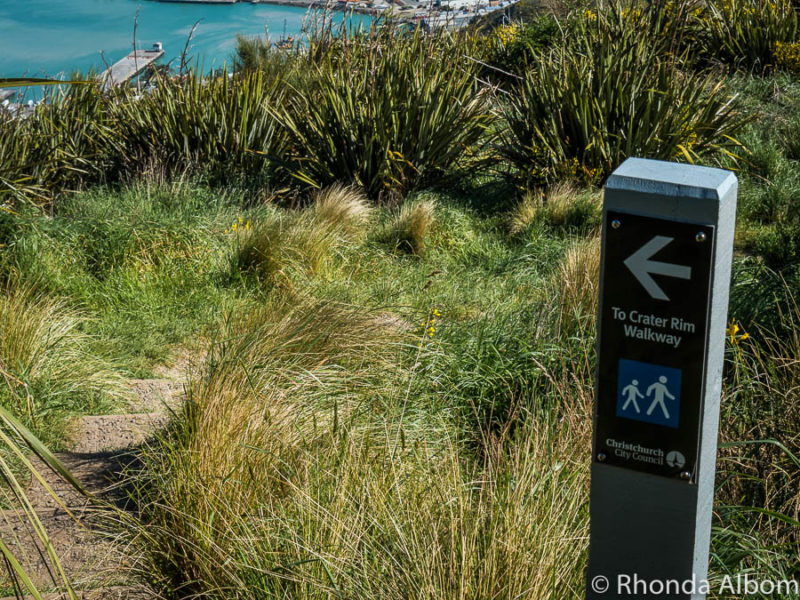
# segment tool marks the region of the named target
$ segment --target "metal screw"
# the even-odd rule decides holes
[[[702,242],[706,241],[707,237],[705,232],[698,232],[695,237],[696,241],[698,242]]]
[[[617,219],[614,219],[611,223],[612,228],[617,229],[621,226],[621,221]]]
[[[692,475],[690,472],[686,471],[682,471],[680,474],[680,478],[687,481],[691,479]]]
[[[604,451],[600,451],[597,455],[597,460],[600,462],[605,462],[607,459],[607,455]]]

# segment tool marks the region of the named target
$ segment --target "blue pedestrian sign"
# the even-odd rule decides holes
[[[679,428],[681,379],[681,370],[661,365],[620,358],[618,372],[618,386],[616,413],[619,417],[675,428]]]

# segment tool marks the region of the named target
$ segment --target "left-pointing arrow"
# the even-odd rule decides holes
[[[651,260],[652,256],[675,239],[671,237],[661,236],[655,236],[623,262],[652,298],[668,301],[668,297],[650,275],[654,274],[684,279],[691,279],[691,267]]]

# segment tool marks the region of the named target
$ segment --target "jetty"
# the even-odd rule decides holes
[[[113,65],[99,76],[104,91],[122,85],[144,70],[164,55],[163,47],[161,43],[155,43],[151,49],[147,50],[137,50],[129,54],[124,58]]]

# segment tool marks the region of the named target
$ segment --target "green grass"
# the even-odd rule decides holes
[[[703,156],[738,171],[740,191],[730,315],[740,327],[728,342],[722,410],[718,490],[712,544],[713,576],[745,570],[777,578],[797,576],[800,457],[798,294],[800,81],[791,74],[695,74],[691,60],[678,66],[637,50],[649,40],[631,29],[632,13],[612,14],[613,24],[581,11],[561,52],[577,70],[569,76],[580,91],[582,67],[618,74],[649,63],[640,81],[659,111],[639,116],[628,138],[597,127],[591,145],[551,128],[539,132],[561,149],[544,157],[538,173],[551,167],[554,185],[520,194],[508,179],[474,167],[500,161],[490,141],[501,132],[500,101],[470,79],[478,71],[441,72],[437,59],[463,52],[475,41],[392,37],[396,32],[370,32],[352,46],[326,36],[305,55],[279,55],[243,45],[242,73],[230,81],[173,83],[140,104],[105,106],[88,90],[71,106],[59,104],[51,122],[14,124],[62,141],[65,152],[53,163],[51,146],[25,146],[35,138],[0,133],[0,160],[14,167],[4,181],[24,179],[29,159],[38,162],[24,193],[0,209],[0,368],[6,380],[0,401],[55,445],[69,415],[115,411],[125,404],[124,377],[148,376],[179,352],[206,357],[187,382],[187,400],[162,437],[140,451],[141,468],[129,474],[136,515],[118,516],[118,533],[132,543],[134,574],[168,598],[576,598],[583,594],[598,267],[599,191],[567,184],[563,179],[599,179],[631,151],[675,158],[697,113],[680,108],[699,103],[710,121],[724,117],[720,129],[709,133]],[[564,94],[560,66],[543,61],[552,68],[528,74],[530,91]],[[120,154],[109,153],[105,117],[127,113]],[[554,166],[591,152],[596,178],[557,172]],[[707,80],[723,99],[738,95],[730,106],[708,104],[699,84]],[[609,83],[607,117],[631,94]],[[599,123],[582,109],[583,93],[573,113],[576,128]],[[742,122],[741,148],[716,134]],[[654,85],[692,102],[658,104]],[[577,57],[576,48],[599,36],[606,44]],[[517,116],[521,129],[538,123],[521,104]],[[100,120],[71,121],[80,104]],[[374,53],[388,40],[401,46],[397,55]],[[422,68],[397,71],[397,60],[410,57]],[[738,157],[714,151],[737,146]],[[472,129],[454,130],[464,117]]]
[[[370,207],[359,193],[341,187],[299,199],[298,209],[255,204],[250,193],[180,179],[171,183],[139,182],[121,189],[101,188],[74,195],[50,213],[5,213],[4,278],[31,281],[67,311],[81,311],[80,338],[99,359],[116,361],[116,373],[146,374],[180,346],[211,353],[189,384],[189,402],[173,423],[169,435],[144,451],[145,471],[132,473],[141,521],[122,520],[137,549],[139,575],[169,598],[194,593],[225,597],[234,589],[245,596],[315,598],[337,593],[370,597],[572,597],[580,593],[585,553],[588,443],[591,411],[597,257],[597,191],[563,187],[492,214],[464,190],[416,192],[399,207]],[[760,397],[781,397],[780,410],[791,411],[796,349],[756,331],[754,323],[784,323],[784,331],[797,331],[791,305],[792,287],[751,257],[736,264],[732,301],[754,339],[733,349],[725,405],[745,412],[723,416],[725,441],[747,439],[756,426],[797,456],[794,413],[760,413]],[[724,450],[720,471],[725,474],[714,536],[714,573],[719,575],[745,567],[791,574],[794,530],[776,515],[794,517],[792,459],[769,442],[761,449],[734,445]],[[412,238],[407,214],[426,206],[421,251],[409,252],[396,241]],[[743,176],[743,196],[752,183]]]
[[[92,336],[97,350],[122,362],[131,373],[146,373],[153,365],[168,359],[172,347],[181,341],[194,345],[220,314],[245,300],[239,282],[229,277],[227,253],[231,243],[225,230],[246,211],[236,206],[242,196],[234,191],[211,189],[178,180],[169,186],[141,183],[117,192],[102,188],[64,200],[52,214],[27,213],[2,215],[3,227],[12,240],[2,257],[3,269],[27,281],[33,281],[73,306],[89,312],[93,318],[83,325],[84,332]]]
[[[800,179],[797,174],[800,157],[796,148],[796,133],[800,124],[798,113],[800,106],[800,84],[795,77],[788,74],[778,74],[772,77],[738,77],[733,84],[733,89],[741,94],[739,101],[743,108],[757,116],[758,120],[747,127],[741,137],[748,151],[739,165],[740,174],[739,217],[737,229],[737,245],[745,252],[760,256],[769,267],[787,273],[797,269],[800,259],[800,215],[796,200],[800,191]]]

